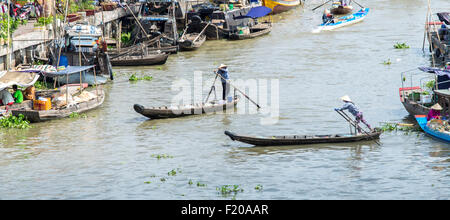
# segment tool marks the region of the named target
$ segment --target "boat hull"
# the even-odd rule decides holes
[[[233,101],[222,104],[218,104],[210,106],[203,105],[203,104],[185,108],[179,108],[177,109],[164,107],[154,108],[147,108],[139,104],[135,104],[133,107],[136,112],[142,115],[151,119],[156,119],[175,118],[188,116],[206,114],[210,113],[221,112],[232,109],[236,106],[239,100],[239,97],[236,97]]]
[[[304,135],[282,136],[262,137],[264,138],[257,137],[243,136],[237,135],[229,131],[225,131],[225,135],[229,136],[231,140],[245,143],[257,146],[275,146],[298,145],[312,144],[335,143],[341,143],[362,141],[366,141],[379,139],[381,132],[379,131],[373,132],[368,134],[356,135],[319,135],[308,136]]]
[[[253,33],[247,34],[242,34],[234,33],[230,34],[229,39],[232,40],[241,40],[250,39],[262,36],[270,33],[272,29],[271,25],[264,25],[262,26],[251,29],[254,29],[250,31]]]
[[[367,7],[366,9],[362,9],[356,13],[353,14],[348,16],[345,16],[341,18],[339,18],[339,21],[335,23],[322,24],[318,27],[322,30],[327,31],[332,30],[346,26],[347,26],[361,22],[364,20],[369,12],[369,10]]]
[[[292,9],[293,9],[301,4],[301,1],[299,0],[263,0],[263,6],[265,6],[271,9],[272,9],[272,14],[276,14],[288,11]]]
[[[330,13],[336,15],[343,15],[351,13],[353,9],[352,7],[348,7],[338,6],[340,7],[332,8],[330,9]]]
[[[105,98],[105,94],[103,90],[99,88],[98,93],[98,97],[88,101],[76,104],[68,108],[57,110],[46,110],[38,111],[40,110],[22,109],[12,110],[12,115],[17,116],[21,114],[24,115],[27,120],[33,123],[41,122],[69,117],[73,113],[82,113],[96,108],[103,104]],[[93,93],[97,92],[94,89]]]
[[[169,55],[170,54],[160,53],[162,54],[151,55],[143,57],[141,56],[126,56],[114,59],[110,61],[113,66],[137,66],[156,65],[160,65],[165,64]]]
[[[427,120],[426,115],[415,115],[415,117],[419,125],[426,134],[445,142],[450,143],[450,135],[445,133],[441,132],[431,129],[427,126]]]

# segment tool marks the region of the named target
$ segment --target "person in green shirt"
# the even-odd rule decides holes
[[[15,100],[15,103],[22,103],[23,101],[23,95],[22,91],[18,89],[17,85],[13,85],[13,88],[14,92],[13,96]]]

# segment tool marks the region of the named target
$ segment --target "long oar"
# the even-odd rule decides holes
[[[349,117],[346,113],[342,111],[337,110],[335,111],[339,114],[352,125],[356,128],[359,128],[361,130],[377,144],[380,146],[381,146],[381,144],[367,132],[357,123]]]
[[[353,2],[354,2],[359,6],[362,8],[366,8],[357,2],[353,0]]]
[[[229,82],[228,80],[224,78],[219,74],[215,71],[215,74],[220,77],[224,80],[229,84],[232,86],[246,98],[254,104],[259,108],[261,108],[260,106],[249,97],[243,92],[230,83]]]
[[[211,88],[210,92],[209,92],[207,97],[205,101],[206,104],[209,98],[211,93],[212,93],[213,89],[214,89],[215,92],[215,83],[218,76],[217,74],[216,74],[213,84],[211,87]]]
[[[318,6],[313,9],[312,10],[312,11],[316,10],[316,9],[321,7],[331,1],[332,0],[328,0],[330,1],[327,1],[324,3]]]

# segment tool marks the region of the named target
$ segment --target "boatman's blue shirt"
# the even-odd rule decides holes
[[[345,103],[342,108],[338,109],[341,111],[347,109],[348,109],[348,110],[352,115],[357,116],[357,115],[359,112],[358,108],[351,102],[345,102]]]
[[[221,78],[222,83],[226,83],[226,80],[228,80],[229,79],[229,76],[228,76],[228,70],[227,69],[220,69],[218,70],[218,74],[220,74],[224,79]],[[224,79],[226,79],[225,81]]]

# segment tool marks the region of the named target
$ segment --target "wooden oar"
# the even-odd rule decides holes
[[[219,74],[218,75],[217,71],[214,71],[216,75],[223,79],[224,80],[229,84],[232,86],[246,98],[254,104],[259,108],[261,108],[261,107],[243,92],[230,83],[229,82],[228,80],[224,78]]]
[[[324,3],[318,6],[313,9],[312,10],[312,11],[316,10],[316,9],[321,7],[331,1],[332,0],[329,0]]]
[[[381,144],[367,132],[357,123],[352,119],[344,112],[342,111],[337,110],[335,111],[339,114],[353,126],[356,128],[359,128],[361,130],[376,143],[380,146],[381,146]]]
[[[204,103],[207,103],[210,95],[214,88],[214,92],[215,90],[215,83],[217,79],[218,75],[216,74],[213,84],[211,87],[211,88],[210,92],[209,92],[207,97]]]

